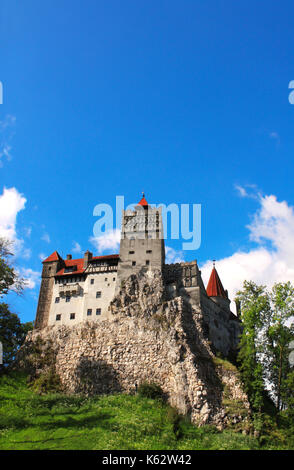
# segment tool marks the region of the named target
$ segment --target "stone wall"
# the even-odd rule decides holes
[[[209,342],[205,337],[203,325],[203,313],[195,308],[182,296],[167,300],[160,272],[150,272],[145,274],[132,275],[124,284],[121,294],[111,302],[112,320],[79,324],[75,326],[48,327],[42,330],[30,332],[21,353],[22,358],[28,358],[31,345],[40,337],[46,342],[52,340],[56,354],[56,370],[60,377],[64,390],[69,393],[96,394],[118,392],[134,392],[137,386],[144,381],[155,382],[161,386],[171,405],[176,407],[179,412],[190,416],[192,421],[199,424],[213,423],[221,427],[225,422],[225,414],[223,404],[223,389],[222,368],[215,366]],[[233,385],[226,390],[233,389],[232,394],[243,396],[244,402],[248,404],[236,373]]]

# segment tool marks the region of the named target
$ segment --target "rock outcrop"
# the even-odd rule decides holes
[[[116,392],[134,392],[137,386],[144,381],[154,382],[161,386],[171,405],[177,408],[180,413],[190,416],[192,422],[202,425],[210,423],[222,428],[229,422],[238,422],[245,417],[239,413],[228,415],[224,402],[224,389],[227,399],[243,403],[245,409],[249,411],[249,403],[244,393],[236,369],[228,370],[222,366],[221,361],[216,362],[209,342],[205,334],[203,315],[200,308],[193,306],[185,296],[179,296],[169,300],[160,271],[132,275],[122,284],[120,293],[115,297],[110,306],[112,316],[111,320],[84,323],[74,326],[48,327],[30,332],[21,351],[19,360],[24,365],[30,362],[30,352],[34,343],[41,338],[42,343],[50,342],[53,346],[57,372],[66,393],[100,394]]]

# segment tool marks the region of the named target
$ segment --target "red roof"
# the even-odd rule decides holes
[[[84,273],[85,269],[84,268],[84,258],[80,258],[78,259],[64,260],[65,267],[59,270],[56,274],[56,276],[64,275],[66,276],[74,274],[80,274]],[[92,257],[89,261],[91,264],[91,261],[107,259],[115,259],[119,258],[119,254],[111,254],[113,255],[98,256]],[[76,270],[72,272],[64,272],[66,267],[70,267],[72,266],[76,266]]]
[[[145,196],[143,192],[143,196],[142,198],[139,202],[138,205],[140,205],[144,207],[148,206],[148,204],[145,198]]]
[[[61,259],[62,259],[56,250],[55,252],[54,252],[47,258],[43,261],[43,263],[48,262],[57,261]]]
[[[206,291],[208,296],[215,297],[220,297],[227,298],[227,294],[225,290],[224,289],[218,274],[215,268],[216,267],[213,267],[207,287]]]

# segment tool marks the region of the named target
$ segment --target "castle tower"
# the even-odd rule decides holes
[[[46,327],[48,323],[51,302],[54,282],[54,277],[58,270],[64,266],[64,261],[60,256],[57,251],[56,251],[43,261],[42,278],[40,290],[36,317],[34,325],[34,329],[40,329]]]
[[[147,202],[143,192],[143,197],[135,207],[134,211],[131,210],[123,211],[120,247],[120,259],[118,269],[116,293],[120,291],[121,282],[133,273],[139,272],[141,269],[148,270],[162,269],[165,262],[165,251],[161,208],[152,208]]]
[[[207,287],[206,291],[208,296],[217,304],[221,307],[227,310],[230,310],[230,301],[228,297],[228,293],[224,288],[220,279],[217,271],[215,268],[215,261],[213,261],[213,267]]]

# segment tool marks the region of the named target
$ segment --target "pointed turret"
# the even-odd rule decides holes
[[[230,312],[230,301],[228,297],[228,292],[224,288],[221,281],[217,271],[215,267],[215,261],[213,261],[213,267],[208,284],[206,290],[207,295],[217,304],[224,309]]]
[[[208,296],[211,297],[222,297],[227,299],[228,298],[227,291],[224,290],[222,283],[220,279],[217,271],[215,268],[215,264],[214,262],[213,267],[207,287],[206,291]]]
[[[144,191],[142,194],[142,197],[138,204],[139,205],[145,207],[143,208],[148,207],[148,202],[146,201]]]

